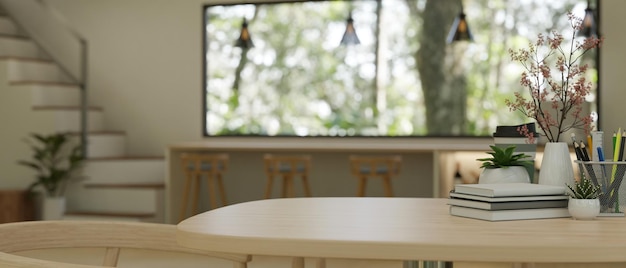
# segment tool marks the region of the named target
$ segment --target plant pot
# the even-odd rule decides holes
[[[41,215],[42,220],[60,220],[64,217],[66,201],[65,197],[44,197],[43,200]]]
[[[496,168],[484,168],[479,176],[479,180],[478,183],[530,183],[530,178],[528,173],[525,167],[521,166],[508,166],[510,167]]]
[[[498,147],[505,148],[514,144],[516,153],[523,153],[529,156],[523,160],[531,161],[532,165],[525,167],[529,175],[531,183],[536,181],[534,177],[535,173],[535,168],[534,163],[536,158],[538,138],[531,143],[526,135],[520,132],[520,127],[526,127],[531,134],[535,137],[539,137],[539,133],[536,132],[535,123],[525,123],[527,124],[508,126],[497,126],[496,130],[493,134],[494,141],[494,145]]]
[[[593,220],[599,215],[600,211],[600,201],[598,198],[594,199],[578,199],[570,198],[568,205],[568,210],[570,214],[574,219],[581,220]]]
[[[548,142],[545,146],[544,153],[539,174],[538,184],[549,185],[553,185],[566,187],[566,185],[574,185],[574,174],[572,162],[567,142]]]

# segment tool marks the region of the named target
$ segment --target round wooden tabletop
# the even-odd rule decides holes
[[[590,221],[580,221],[569,218],[492,222],[451,216],[445,199],[421,198],[378,198],[328,197],[315,198],[270,199],[237,204],[209,211],[187,219],[178,224],[178,241],[181,245],[198,249],[258,255],[368,259],[405,260],[477,261],[486,262],[626,262],[626,222],[623,217],[603,217]]]

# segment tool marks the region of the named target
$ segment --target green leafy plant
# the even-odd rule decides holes
[[[33,183],[29,185],[28,190],[31,191],[36,187],[41,186],[45,191],[47,196],[54,197],[63,196],[68,181],[74,177],[74,173],[81,168],[84,161],[80,144],[70,148],[69,134],[65,133],[56,133],[47,135],[35,134],[30,134],[30,138],[27,142],[31,145],[32,153],[32,160],[21,160],[17,163],[32,168],[37,172],[36,179]]]
[[[566,184],[570,191],[569,195],[573,198],[578,199],[595,199],[599,197],[602,193],[599,185],[594,185],[590,180],[583,176],[579,181],[575,182],[574,186]]]
[[[523,159],[530,157],[531,156],[521,153],[514,154],[516,146],[511,146],[504,148],[502,148],[492,145],[489,147],[494,151],[488,153],[493,157],[485,158],[480,158],[476,161],[483,161],[481,168],[501,168],[511,166],[521,166],[528,167],[533,165],[532,161]]]

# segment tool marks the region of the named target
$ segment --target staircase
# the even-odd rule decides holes
[[[94,106],[88,108],[88,157],[83,173],[85,180],[70,185],[67,191],[67,219],[104,219],[159,222],[164,222],[163,211],[164,197],[165,165],[163,157],[145,157],[129,156],[126,151],[126,132],[107,129],[104,123],[105,110],[101,107]],[[43,133],[59,131],[74,133],[76,143],[80,140],[80,87],[73,83],[57,64],[53,61],[8,17],[0,14],[0,90],[5,90],[1,97],[9,100],[3,109],[8,110],[21,118],[20,125],[12,128],[14,136],[26,137],[31,130]]]

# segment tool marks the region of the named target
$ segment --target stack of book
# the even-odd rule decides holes
[[[451,215],[491,221],[497,221],[554,218],[570,217],[567,208],[569,198],[566,194],[566,188],[560,186],[544,185],[525,183],[499,183],[495,184],[462,184],[456,185],[454,190],[450,194],[448,201]]]

